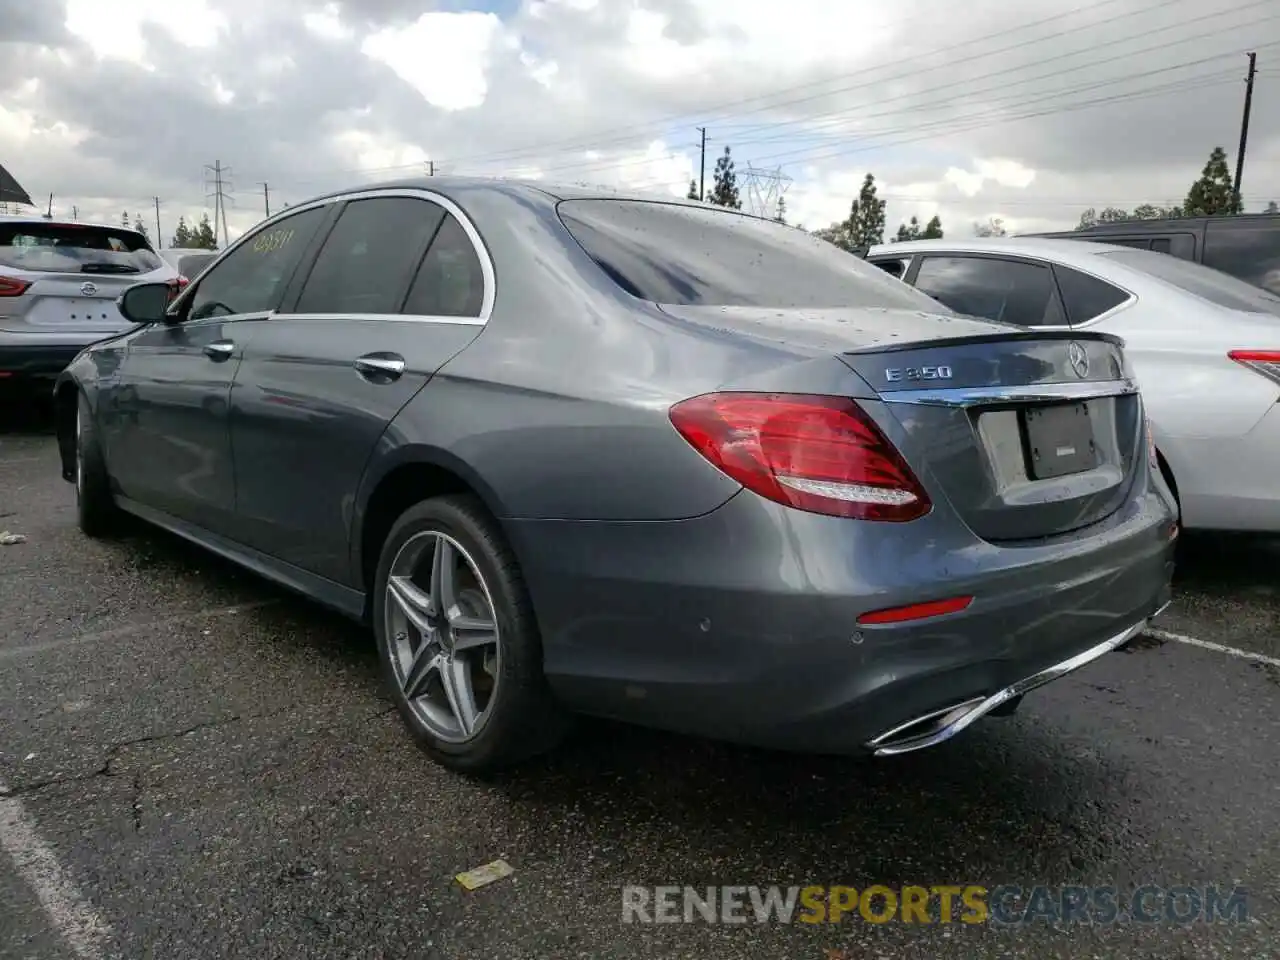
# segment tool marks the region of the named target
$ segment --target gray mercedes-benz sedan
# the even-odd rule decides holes
[[[84,350],[55,385],[63,476],[76,484],[79,523],[88,536],[108,535],[124,513],[155,523],[372,626],[391,691],[409,730],[436,760],[458,770],[482,772],[552,747],[572,714],[603,716],[775,748],[888,755],[941,743],[985,714],[1009,712],[1025,692],[1123,645],[1168,601],[1176,525],[1170,495],[1155,470],[1140,396],[1117,338],[1086,330],[1034,332],[958,316],[876,268],[801,230],[716,207],[523,182],[434,178],[349,190],[292,207],[247,232],[171,302],[165,284],[138,284],[121,296],[120,309],[137,327]]]

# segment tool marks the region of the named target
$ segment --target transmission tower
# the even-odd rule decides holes
[[[229,167],[223,165],[218,160],[212,165],[206,165],[204,169],[207,175],[206,183],[207,197],[213,199],[215,207],[213,223],[215,238],[220,226],[222,231],[223,247],[227,246],[229,242],[226,220],[226,210],[228,202],[235,202],[228,194],[235,189],[228,178],[231,172]]]
[[[772,219],[779,215],[779,203],[793,179],[783,173],[781,166],[773,170],[758,168],[750,164],[738,176],[745,189],[745,205],[748,212],[756,216]]]

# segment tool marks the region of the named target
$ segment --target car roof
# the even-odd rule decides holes
[[[133,227],[126,227],[118,223],[114,224],[92,221],[51,218],[41,215],[24,215],[0,214],[0,224],[11,223],[28,223],[58,226],[87,227],[114,230],[123,230],[138,233]]]
[[[930,252],[982,253],[1010,256],[1028,256],[1068,263],[1086,263],[1099,255],[1129,248],[1119,245],[1080,240],[1021,237],[1002,237],[998,238],[968,238],[959,240],[937,239],[897,242],[873,246],[867,253],[868,258],[894,254],[908,254]]]
[[[497,193],[512,195],[537,193],[556,201],[584,199],[608,199],[668,204],[730,212],[755,219],[768,220],[745,211],[721,207],[664,192],[614,188],[610,186],[581,183],[551,182],[540,180],[494,177],[424,176],[389,181],[356,184],[309,198],[295,205],[300,206],[344,196],[352,193],[393,189],[418,189],[434,191],[448,197],[455,191],[469,191],[489,189]]]

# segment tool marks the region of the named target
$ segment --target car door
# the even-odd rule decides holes
[[[281,298],[309,240],[325,217],[326,210],[318,207],[296,213],[245,238],[173,305],[166,323],[155,324],[131,337],[117,377],[104,398],[110,412],[104,444],[109,469],[124,495],[141,504],[214,532],[228,533],[234,509],[235,491],[228,422],[230,396],[252,320],[271,315]]]
[[[1068,323],[1050,265],[1035,261],[989,254],[933,253],[922,256],[909,273],[908,282],[958,313],[1027,327],[1064,326]]]
[[[480,333],[492,299],[492,269],[477,234],[456,205],[427,191],[395,190],[354,197],[346,202],[308,271],[299,277],[280,312],[256,322],[242,361],[232,402],[231,435],[236,474],[238,520],[247,544],[279,560],[345,585],[359,587],[350,570],[349,533],[356,491],[367,462],[389,423],[439,368]]]

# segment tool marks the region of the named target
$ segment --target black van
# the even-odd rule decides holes
[[[1134,247],[1167,253],[1223,271],[1280,296],[1280,214],[1242,214],[1242,215],[1159,220],[1140,220],[1100,223],[1088,228],[1064,232],[1029,234],[1023,236],[1085,240]]]

